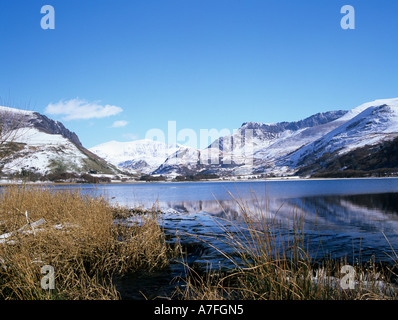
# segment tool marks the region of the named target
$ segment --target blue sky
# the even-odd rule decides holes
[[[168,121],[176,121],[177,131],[188,127],[199,134],[199,129],[238,129],[243,122],[253,121],[266,123],[299,120],[318,112],[341,109],[350,109],[374,99],[398,97],[398,18],[398,2],[394,0],[326,0],[139,0],[45,0],[2,0],[0,4],[0,29],[2,44],[0,48],[0,97],[2,104],[37,111],[64,123],[66,127],[78,134],[84,146],[89,147],[112,140],[125,141],[144,138],[148,130],[157,128],[167,133]],[[55,8],[55,30],[43,30],[40,25],[42,6],[49,4]],[[343,30],[340,25],[342,6],[348,4],[355,8],[355,30]]]

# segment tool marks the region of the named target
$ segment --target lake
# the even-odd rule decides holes
[[[398,254],[398,178],[381,178],[375,179],[277,180],[260,181],[220,182],[137,183],[58,186],[56,188],[78,188],[85,192],[103,196],[113,203],[133,207],[151,208],[156,202],[164,214],[162,223],[167,231],[194,234],[194,238],[186,236],[185,242],[200,241],[200,236],[210,232],[223,234],[223,230],[215,221],[213,217],[227,218],[223,221],[240,221],[242,216],[238,202],[243,202],[251,212],[259,212],[270,219],[274,219],[286,227],[283,232],[287,235],[291,234],[292,214],[299,214],[303,220],[305,233],[310,236],[310,246],[315,258],[326,253],[331,257],[336,258],[347,256],[348,260],[362,259],[367,262],[371,257],[378,261],[392,262],[391,256],[395,257],[395,249]],[[191,255],[198,262],[219,261],[219,256],[215,259],[216,252],[208,247],[199,252]]]

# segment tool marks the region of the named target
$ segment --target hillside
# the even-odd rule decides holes
[[[5,107],[0,107],[0,112],[2,120],[0,163],[0,168],[3,178],[23,178],[37,180],[53,180],[72,179],[84,181],[96,181],[94,175],[99,174],[114,175],[120,173],[118,169],[83,147],[77,135],[66,128],[62,123],[52,120],[37,112],[27,111]]]
[[[338,151],[333,154],[326,153],[315,163],[301,168],[297,173],[299,175],[317,177],[342,178],[353,177],[367,177],[398,176],[398,137],[390,141],[386,141],[373,145],[367,145],[348,152],[342,155],[338,155]]]

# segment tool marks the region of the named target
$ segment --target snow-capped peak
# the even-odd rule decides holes
[[[153,171],[159,167],[168,157],[178,151],[182,147],[177,144],[167,144],[163,142],[146,139],[142,140],[138,140],[126,142],[112,141],[95,146],[89,149],[90,151],[117,166],[138,170],[144,173],[148,173]]]
[[[371,107],[381,106],[384,105],[394,107],[398,107],[398,98],[394,98],[390,99],[379,99],[359,105],[358,107],[354,108],[349,111],[343,116],[340,118],[336,120],[338,121],[347,121],[353,118],[361,113],[365,110]]]

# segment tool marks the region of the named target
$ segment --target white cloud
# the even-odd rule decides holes
[[[118,120],[120,121],[115,121],[112,125],[111,127],[114,128],[125,127],[128,123],[127,121],[123,120]]]
[[[77,98],[69,100],[60,101],[55,104],[51,103],[46,107],[45,112],[51,115],[64,115],[66,116],[62,119],[67,121],[70,120],[85,119],[102,118],[112,116],[118,114],[124,110],[118,106],[110,105],[102,105],[97,102],[90,102]]]

